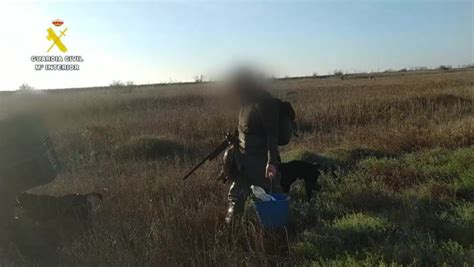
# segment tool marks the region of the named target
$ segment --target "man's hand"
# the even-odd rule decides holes
[[[277,174],[277,169],[274,165],[270,164],[267,164],[266,167],[265,177],[271,179],[273,179]]]

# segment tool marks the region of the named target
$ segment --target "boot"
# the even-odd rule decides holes
[[[244,200],[238,199],[240,200],[235,200],[231,199],[229,201],[227,213],[225,219],[226,224],[231,224],[242,215],[244,211],[244,207],[245,199]]]
[[[234,206],[235,206],[233,202],[230,202],[229,205],[225,219],[225,223],[229,225],[232,224],[232,223],[234,219]]]

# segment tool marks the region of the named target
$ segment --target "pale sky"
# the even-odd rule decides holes
[[[295,76],[332,73],[336,69],[352,72],[361,71],[374,71],[418,66],[461,65],[473,63],[474,44],[473,21],[474,5],[472,0],[418,1],[405,0],[300,1],[222,1],[144,1],[140,2],[120,1],[36,1],[32,3],[0,1],[0,55],[2,60],[0,66],[0,90],[16,90],[23,82],[40,89],[109,85],[114,80],[133,81],[137,84],[176,81],[191,81],[195,75],[203,74],[217,77],[235,62],[254,62],[276,76]],[[81,55],[84,59],[79,71],[35,71],[30,58],[34,55]],[[46,39],[48,27],[58,32],[68,26],[67,35],[61,38],[69,50],[63,54],[55,46],[49,54],[45,52],[53,42]],[[65,21],[62,27],[54,27],[51,23],[55,18]]]

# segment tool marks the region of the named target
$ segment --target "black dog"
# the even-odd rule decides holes
[[[296,160],[285,163],[281,163],[279,167],[279,171],[281,172],[281,185],[284,193],[288,193],[292,184],[299,179],[303,179],[304,181],[306,194],[308,202],[313,196],[313,190],[319,190],[318,179],[320,175],[320,164],[314,164],[299,160]]]

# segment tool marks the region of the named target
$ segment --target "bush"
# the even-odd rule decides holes
[[[374,186],[376,185],[384,187],[394,192],[398,192],[405,189],[410,188],[419,184],[425,180],[425,177],[419,175],[417,169],[410,166],[404,162],[397,159],[380,159],[370,158],[359,162],[357,171],[348,175],[348,179],[354,180],[354,182]]]
[[[474,238],[474,205],[471,201],[466,203],[463,203],[456,206],[453,209],[443,212],[439,215],[439,219],[442,224],[441,226],[432,230],[437,230],[439,233],[441,238],[454,240],[464,245],[469,246]]]
[[[126,85],[123,83],[124,82],[117,80],[115,80],[108,86],[113,87],[122,87]]]
[[[440,65],[438,68],[438,69],[443,70],[448,70],[452,69],[452,66],[450,65]]]
[[[18,89],[18,91],[29,91],[34,90],[34,88],[26,83],[23,83]]]
[[[361,213],[352,213],[334,221],[330,228],[331,231],[337,239],[342,240],[344,248],[347,250],[358,250],[364,247],[374,246],[376,242],[382,239],[390,228],[390,224],[385,219]]]
[[[355,183],[348,183],[341,186],[339,191],[335,195],[336,201],[349,208],[354,211],[386,212],[390,212],[394,209],[398,209],[403,207],[403,202],[400,195],[385,189],[383,186],[375,185],[370,187],[353,182]]]
[[[333,229],[343,232],[350,232],[360,234],[360,233],[381,232],[385,231],[388,224],[386,220],[376,217],[361,213],[354,213],[337,220],[333,224]]]
[[[410,188],[411,189],[421,186],[430,181],[434,183],[448,184],[452,183],[456,185],[458,189],[463,188],[468,188],[474,171],[474,166],[466,163],[474,161],[474,148],[463,148],[453,151],[438,149],[430,150],[420,153],[407,154],[406,156],[399,158],[369,158],[361,161],[357,165],[357,170],[349,175],[348,179],[356,180],[361,183],[379,183],[383,185],[388,189],[395,191],[399,191]]]
[[[383,247],[381,252],[384,256],[384,259],[394,261],[403,265],[426,266],[439,266],[445,264],[449,266],[470,266],[473,262],[470,250],[462,247],[459,243],[450,240],[446,241],[437,241],[430,233],[417,231],[405,230],[400,230],[393,234],[385,247]]]
[[[202,75],[196,76],[194,78],[194,82],[197,83],[203,83],[204,81],[204,75],[200,74]]]
[[[297,200],[292,196],[291,208],[292,214],[292,221],[295,226],[299,229],[305,229],[318,228],[323,227],[326,222],[342,216],[348,212],[349,212],[349,209],[343,205],[337,202],[333,201],[327,197],[321,197],[318,195],[316,199],[314,199],[310,202],[303,200]]]
[[[343,76],[344,74],[345,73],[341,70],[334,70],[333,74],[335,75],[333,76]]]
[[[304,232],[300,241],[295,243],[292,249],[296,255],[309,259],[316,259],[320,257],[327,257],[332,258],[337,256],[338,254],[362,252],[369,247],[373,247],[382,240],[385,234],[390,228],[390,224],[384,219],[360,213],[353,213],[336,220],[332,223],[318,230],[309,230]]]

